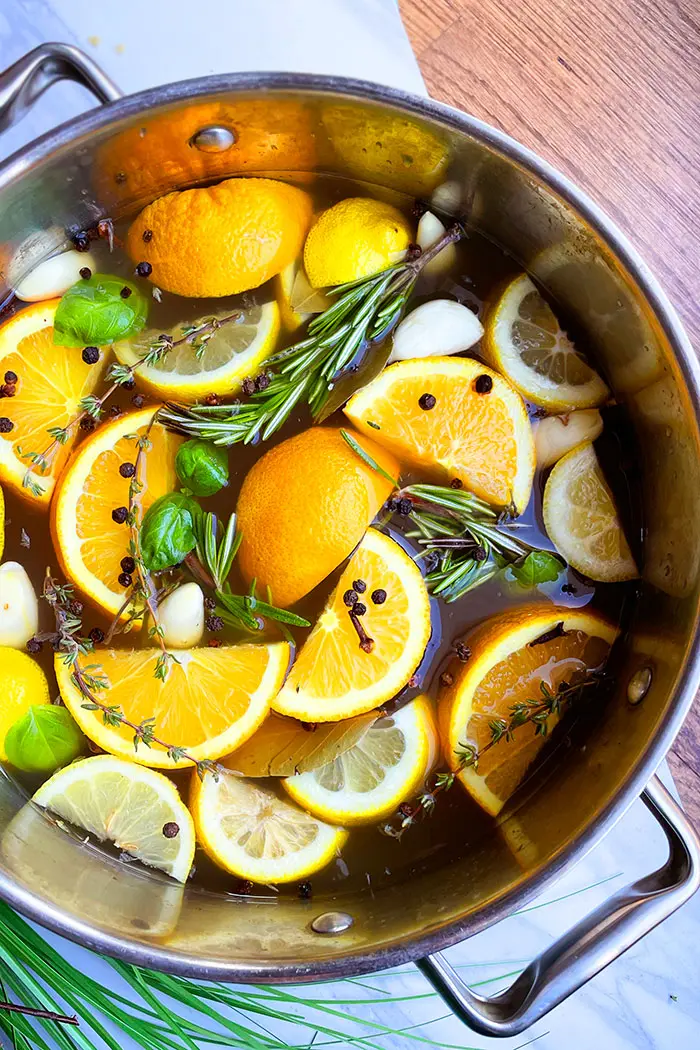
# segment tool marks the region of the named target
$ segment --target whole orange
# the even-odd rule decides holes
[[[152,265],[151,280],[160,288],[186,297],[221,297],[256,288],[282,270],[300,254],[312,215],[312,202],[307,193],[293,186],[270,179],[239,178],[230,179],[213,186],[173,192],[147,205],[129,227],[125,246],[134,262],[146,261]]]
[[[245,478],[237,504],[238,524],[242,537],[238,556],[239,566],[247,581],[257,580],[262,597],[270,587],[273,603],[287,608],[308,593],[350,555],[392,490],[391,483],[368,465],[347,443],[337,428],[316,426],[288,439],[270,450],[255,464]],[[352,432],[352,437],[391,477],[398,478],[398,465],[395,458],[366,437]]]

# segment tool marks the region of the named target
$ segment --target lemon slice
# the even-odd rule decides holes
[[[332,300],[323,290],[312,288],[299,260],[291,263],[272,280],[283,326],[290,332],[297,330],[315,314],[322,312],[331,305]]]
[[[277,796],[274,792],[235,775],[205,776],[203,780],[193,774],[190,805],[199,842],[214,862],[239,877],[263,884],[294,881],[321,869],[335,857],[347,838],[347,832],[340,828],[331,826],[309,815],[292,803]]]
[[[105,755],[84,759],[62,769],[45,782],[34,795],[33,801],[74,825],[132,855],[147,865],[164,871],[182,883],[189,875],[195,848],[195,835],[193,822],[174,785],[162,774],[122,759]]]
[[[594,580],[602,582],[613,582],[638,578],[638,570],[626,539],[612,493],[604,477],[595,452],[591,443],[583,443],[563,457],[554,467],[547,481],[543,501],[543,514],[546,531],[558,551],[575,569]]]
[[[401,802],[419,790],[432,766],[436,751],[436,731],[431,703],[425,697],[419,697],[390,717],[380,718],[354,746],[333,761],[314,770],[284,779],[284,787],[297,803],[315,816],[331,823],[352,825],[375,822],[394,813]]]
[[[527,399],[554,411],[598,406],[608,397],[608,388],[597,373],[589,365],[562,329],[552,310],[529,277],[523,274],[511,282],[489,312],[485,322],[484,350],[489,362],[506,376]]]
[[[255,374],[274,348],[280,331],[280,312],[277,303],[271,302],[238,307],[241,319],[224,324],[202,345],[196,341],[182,343],[164,356],[157,365],[141,365],[138,370],[139,383],[157,398],[175,397],[192,401],[211,393],[226,395],[238,390],[244,378]],[[123,365],[133,366],[158,339],[162,330],[148,329],[132,340],[115,343],[114,351]],[[188,327],[195,328],[212,319],[221,320],[236,311],[234,307],[194,319]],[[177,341],[186,333],[179,324],[166,333]]]

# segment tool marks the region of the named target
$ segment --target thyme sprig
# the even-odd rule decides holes
[[[455,601],[499,572],[504,565],[522,559],[535,548],[513,535],[513,531],[524,526],[512,521],[514,507],[498,511],[468,491],[438,485],[416,484],[404,488],[397,492],[389,503],[390,510],[409,511],[412,528],[406,531],[407,537],[415,539],[422,550],[420,555],[427,563],[426,583],[431,593],[447,602]]]
[[[22,486],[35,496],[41,497],[45,490],[37,480],[36,472],[48,473],[60,448],[66,444],[73,433],[85,420],[100,421],[104,405],[120,387],[132,382],[139,368],[146,366],[152,367],[158,365],[173,349],[188,342],[194,345],[197,356],[201,356],[209,339],[221,327],[240,318],[242,312],[236,311],[223,318],[213,318],[198,325],[183,327],[183,336],[176,340],[163,332],[150,344],[145,354],[132,365],[125,366],[115,362],[110,366],[106,378],[113,381],[101,396],[87,395],[80,400],[77,414],[63,426],[50,427],[46,431],[53,441],[41,452],[24,452],[18,447],[18,453],[31,464],[23,478]]]
[[[335,287],[328,294],[336,297],[333,304],[309,323],[307,337],[268,359],[266,363],[273,371],[264,389],[256,390],[247,401],[221,406],[167,404],[161,411],[161,421],[174,431],[225,446],[267,439],[279,429],[298,405],[307,404],[315,418],[321,413],[334,386],[348,370],[357,368],[372,346],[385,338],[401,318],[416,281],[425,265],[447,246],[465,236],[462,226],[455,223],[434,246],[416,256],[409,252],[408,258],[373,275]]]
[[[478,769],[479,762],[488,751],[501,742],[512,742],[515,732],[528,724],[534,725],[535,736],[547,737],[549,730],[549,720],[553,717],[559,718],[563,706],[578,701],[586,691],[600,686],[605,678],[601,670],[586,671],[577,681],[562,680],[554,690],[544,681],[540,681],[540,696],[519,701],[510,707],[507,718],[492,719],[488,724],[490,738],[480,749],[470,743],[460,743],[455,750],[456,764],[452,770],[439,772],[433,776],[431,786],[417,798],[415,805],[404,805],[399,811],[401,818],[398,828],[386,824],[383,830],[392,837],[399,837],[422,816],[429,815],[434,810],[438,796],[452,787],[461,772],[468,768]]]

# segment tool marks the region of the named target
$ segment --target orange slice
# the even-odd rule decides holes
[[[64,472],[52,508],[51,528],[54,545],[63,572],[82,593],[109,614],[115,615],[125,599],[125,589],[119,585],[120,561],[128,553],[129,525],[116,523],[111,516],[114,509],[128,506],[129,480],[120,476],[119,467],[125,462],[133,463],[137,453],[135,434],[144,434],[157,408],[152,406],[119,418],[112,423],[100,427],[90,439],[82,444]],[[157,425],[150,432],[152,447],[147,453],[145,474],[146,486],[141,496],[141,503],[144,511],[159,497],[174,490],[177,484],[174,462],[181,438]]]
[[[117,706],[132,723],[139,724],[145,719],[154,718],[155,735],[169,744],[184,747],[195,760],[216,759],[234,750],[252,735],[268,714],[270,701],[280,689],[288,667],[290,650],[286,642],[265,645],[247,644],[177,651],[169,665],[165,681],[153,677],[160,649],[117,650],[106,649],[91,656],[89,663],[98,664],[109,685],[97,697],[111,706]],[[193,765],[187,758],[174,762],[160,745],[133,747],[133,731],[126,726],[105,726],[101,711],[85,710],[85,698],[72,681],[72,671],[58,654],[55,659],[55,671],[62,699],[86,735],[104,750],[151,767],[174,769]]]
[[[344,410],[358,429],[391,451],[410,468],[429,472],[441,481],[460,480],[470,491],[495,506],[505,507],[513,503],[519,512],[528,504],[535,466],[534,441],[524,404],[519,395],[504,378],[473,359],[454,357],[438,358],[432,357],[398,362],[385,370],[351,399]],[[436,399],[432,408],[421,408],[424,394]]]
[[[471,657],[466,665],[455,660],[450,668],[454,684],[442,690],[439,699],[440,732],[446,759],[453,770],[459,767],[458,751],[471,744],[480,752],[492,739],[492,723],[501,719],[507,722],[516,703],[543,700],[541,684],[545,683],[555,692],[560,683],[603,664],[618,633],[613,625],[596,613],[547,606],[524,606],[514,611],[492,618],[478,628],[469,639]],[[547,737],[536,734],[534,724],[526,724],[514,729],[510,739],[505,735],[479,757],[477,768],[470,766],[459,771],[459,778],[472,797],[491,815],[497,815],[522,779],[544,744]],[[563,632],[548,640],[538,640],[559,626]],[[552,730],[559,718],[553,714],[547,718],[547,731]]]
[[[371,710],[393,696],[406,684],[420,662],[431,634],[430,601],[422,576],[416,564],[394,540],[371,527],[349,562],[325,608],[302,648],[281,691],[271,704],[278,713],[313,722],[335,721]],[[363,580],[367,586],[361,597],[367,612],[358,619],[365,633],[372,639],[371,651],[364,650],[342,597],[356,580]],[[372,600],[373,591],[382,589],[387,597],[380,605]]]
[[[13,429],[0,434],[0,480],[16,493],[39,507],[48,507],[56,482],[64,467],[79,431],[74,428],[65,444],[57,447],[48,470],[35,465],[32,470],[30,488],[24,483],[30,464],[27,453],[43,454],[53,442],[47,429],[54,427],[63,428],[78,415],[80,399],[96,390],[104,370],[105,354],[100,364],[90,366],[84,363],[79,349],[58,346],[53,343],[53,321],[59,298],[28,306],[0,327],[0,377],[10,370],[18,376],[15,397],[1,399],[0,415],[10,420]]]

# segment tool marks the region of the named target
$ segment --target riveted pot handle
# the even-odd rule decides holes
[[[45,43],[32,50],[0,74],[0,131],[6,130],[20,119],[51,85],[62,80],[72,80],[85,86],[103,103],[113,101],[121,97],[121,92],[110,78],[81,50],[73,46],[60,43]]]
[[[654,777],[641,797],[665,832],[669,845],[669,857],[662,867],[623,889],[577,924],[530,964],[509,989],[490,999],[472,992],[440,953],[419,960],[417,965],[453,1011],[472,1029],[485,1036],[510,1037],[523,1032],[637,942],[688,900],[700,886],[700,840],[685,816],[658,778]]]

